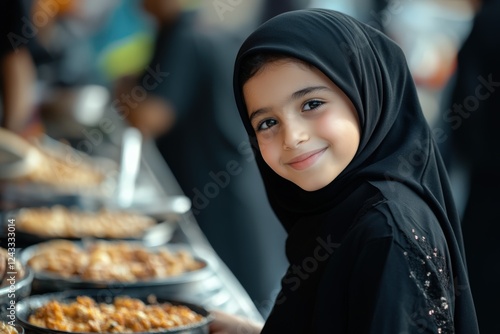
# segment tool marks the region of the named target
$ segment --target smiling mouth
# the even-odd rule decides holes
[[[315,150],[301,155],[293,159],[286,163],[288,165],[294,169],[299,170],[303,170],[313,165],[322,155],[325,152],[327,148],[323,148],[321,149]]]

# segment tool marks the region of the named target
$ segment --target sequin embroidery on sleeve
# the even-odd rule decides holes
[[[422,294],[425,297],[426,309],[416,311],[411,317],[415,325],[425,331],[429,326],[428,321],[434,322],[438,334],[454,334],[454,329],[453,318],[449,303],[451,302],[450,289],[450,279],[445,258],[438,250],[430,245],[425,236],[417,234],[414,228],[411,235],[405,235],[408,242],[408,250],[404,251],[404,255],[407,260],[410,269],[409,276],[415,283]]]

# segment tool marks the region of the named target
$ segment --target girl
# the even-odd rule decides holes
[[[234,91],[240,114],[254,148],[255,156],[264,181],[270,203],[288,233],[286,252],[290,265],[282,281],[282,289],[263,328],[219,312],[211,333],[235,333],[244,327],[247,332],[280,333],[399,333],[478,333],[463,253],[462,236],[446,173],[431,133],[421,110],[413,81],[400,48],[381,33],[341,13],[318,8],[286,13],[269,20],[246,39],[237,56],[234,77]]]

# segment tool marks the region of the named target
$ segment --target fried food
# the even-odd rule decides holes
[[[0,334],[19,334],[18,330],[14,327],[9,325],[4,322],[0,322]]]
[[[7,279],[13,276],[15,277],[15,282],[21,279],[25,276],[25,272],[24,267],[20,262],[10,255],[8,253],[7,249],[3,248],[0,248],[0,287],[9,286],[12,283]],[[8,273],[15,273],[13,274],[6,274]]]
[[[147,304],[138,299],[123,296],[115,297],[113,304],[98,303],[89,296],[78,296],[74,302],[68,303],[52,300],[39,308],[29,317],[29,322],[36,326],[68,332],[118,333],[152,332],[156,332],[181,326],[191,325],[201,321],[205,318],[184,305],[175,305],[168,303],[157,303]]]
[[[66,156],[52,152],[40,146],[38,147],[40,163],[27,175],[23,179],[31,182],[58,186],[84,188],[94,187],[99,185],[106,179],[104,174],[82,158],[78,159],[74,157],[74,153]]]
[[[62,206],[57,205],[49,208],[45,207],[39,208],[27,208],[20,211],[16,222],[18,230],[42,237],[71,238],[78,238],[89,237],[117,239],[120,238],[130,238],[141,237],[146,230],[156,224],[156,221],[150,217],[144,215],[127,212],[102,210],[97,212],[85,212],[72,210]]]
[[[166,248],[149,249],[137,243],[95,241],[83,248],[72,242],[64,240],[54,240],[40,244],[38,252],[29,259],[27,263],[35,272],[49,272],[65,278],[79,278],[86,281],[101,282],[133,282],[167,278],[202,268],[205,264],[195,259],[189,252],[184,250],[172,251]]]

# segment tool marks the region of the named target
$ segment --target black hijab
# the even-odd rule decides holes
[[[243,43],[236,60],[234,78],[234,93],[242,120],[252,143],[256,143],[255,133],[249,121],[239,77],[240,64],[246,57],[260,53],[277,53],[297,58],[313,65],[323,72],[347,94],[358,112],[361,129],[361,139],[359,148],[352,162],[331,184],[317,191],[309,192],[284,179],[271,170],[263,160],[257,145],[253,145],[257,161],[264,180],[271,205],[288,231],[300,218],[319,213],[334,207],[341,199],[335,195],[366,180],[395,180],[406,184],[428,202],[443,223],[443,229],[456,239],[457,249],[461,254],[463,248],[459,222],[445,169],[428,125],[421,110],[415,87],[402,50],[392,41],[376,30],[346,15],[334,11],[322,9],[308,9],[281,14],[262,25]]]
[[[405,184],[427,203],[439,220],[448,244],[454,275],[462,282],[467,282],[460,225],[446,171],[429,127],[421,110],[414,83],[402,51],[396,44],[380,32],[346,15],[335,11],[322,9],[307,9],[282,14],[269,20],[250,35],[241,47],[236,60],[234,78],[234,93],[241,117],[249,136],[266,189],[271,206],[288,232],[313,220],[318,224],[317,217],[331,217],[328,213],[338,210],[347,194],[356,192],[361,184],[389,180]],[[353,160],[337,178],[324,188],[310,192],[303,190],[291,182],[282,178],[269,168],[259,152],[255,133],[249,121],[242,90],[241,67],[247,58],[261,53],[280,54],[296,58],[313,65],[320,70],[345,92],[357,109],[361,130],[361,138],[358,150]],[[287,250],[301,246],[298,239],[287,243]],[[464,310],[468,306],[460,307],[458,299],[456,308]]]

